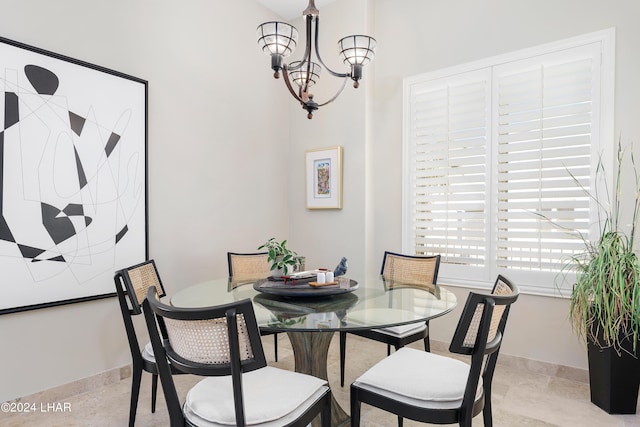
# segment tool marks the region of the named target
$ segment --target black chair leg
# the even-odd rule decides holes
[[[359,427],[360,425],[361,407],[361,403],[357,395],[357,390],[352,386],[350,390],[350,411],[351,427]]]
[[[129,427],[134,427],[137,409],[138,400],[142,374],[142,367],[138,367],[134,364],[132,371],[132,383],[130,404]]]
[[[321,415],[321,423],[322,427],[331,427],[331,398],[329,397],[327,398],[327,402],[326,404],[322,410]]]
[[[155,414],[156,405],[157,389],[158,379],[158,375],[156,374],[152,374],[152,388],[151,393],[152,391],[151,398],[151,412]]]
[[[399,416],[398,417],[398,427],[403,427],[403,417]]]
[[[339,347],[340,347],[339,351],[340,355],[340,383],[341,387],[344,387],[345,366],[346,348],[346,332],[340,332],[339,339],[340,337]]]
[[[485,385],[485,402],[483,410],[483,419],[485,427],[492,427],[492,416],[491,393],[491,382]]]
[[[427,334],[424,339],[424,343],[425,349],[426,352],[430,352],[430,348],[429,329],[429,323],[427,320],[426,325],[427,331],[426,329]]]
[[[390,356],[391,352],[391,345],[389,344],[387,344],[387,356]]]
[[[275,360],[277,363],[278,359],[278,349],[277,334],[274,334],[274,350]]]

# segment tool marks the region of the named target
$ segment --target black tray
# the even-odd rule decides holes
[[[342,288],[338,285],[321,286],[317,287],[309,285],[310,280],[281,281],[269,278],[256,281],[253,285],[255,290],[266,294],[288,297],[311,297],[328,296],[346,293],[355,291],[358,287],[358,283],[354,280],[350,279],[350,286],[347,288]]]

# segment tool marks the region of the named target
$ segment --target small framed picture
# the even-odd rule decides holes
[[[322,149],[308,150],[306,153],[306,187],[307,209],[342,209],[342,146],[337,146]]]

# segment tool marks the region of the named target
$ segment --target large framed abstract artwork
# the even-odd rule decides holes
[[[306,205],[308,209],[342,209],[342,146],[331,147],[306,151],[306,197],[307,201]]]
[[[2,89],[0,147],[0,314],[97,299],[114,295],[113,276],[116,270],[148,259],[147,189],[147,81],[0,37],[0,85]]]

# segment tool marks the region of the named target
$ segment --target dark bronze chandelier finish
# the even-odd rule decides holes
[[[284,59],[293,53],[297,45],[298,39],[298,32],[296,28],[284,22],[274,21],[266,22],[257,27],[258,43],[264,52],[271,57],[271,67],[274,71],[274,78],[278,79],[282,73],[286,86],[291,94],[307,112],[307,117],[311,120],[314,111],[336,99],[344,89],[348,79],[352,79],[354,88],[358,88],[359,81],[362,77],[362,68],[373,60],[375,54],[376,40],[370,36],[362,35],[353,35],[345,37],[338,41],[340,55],[344,63],[350,66],[349,72],[340,73],[332,70],[325,64],[320,55],[318,38],[319,30],[319,11],[315,6],[314,0],[309,0],[309,4],[303,12],[306,24],[306,35],[305,52],[301,60],[285,64]],[[323,66],[331,76],[343,79],[343,83],[335,95],[325,102],[317,103],[308,89],[318,81]],[[318,63],[311,61],[313,49]]]

